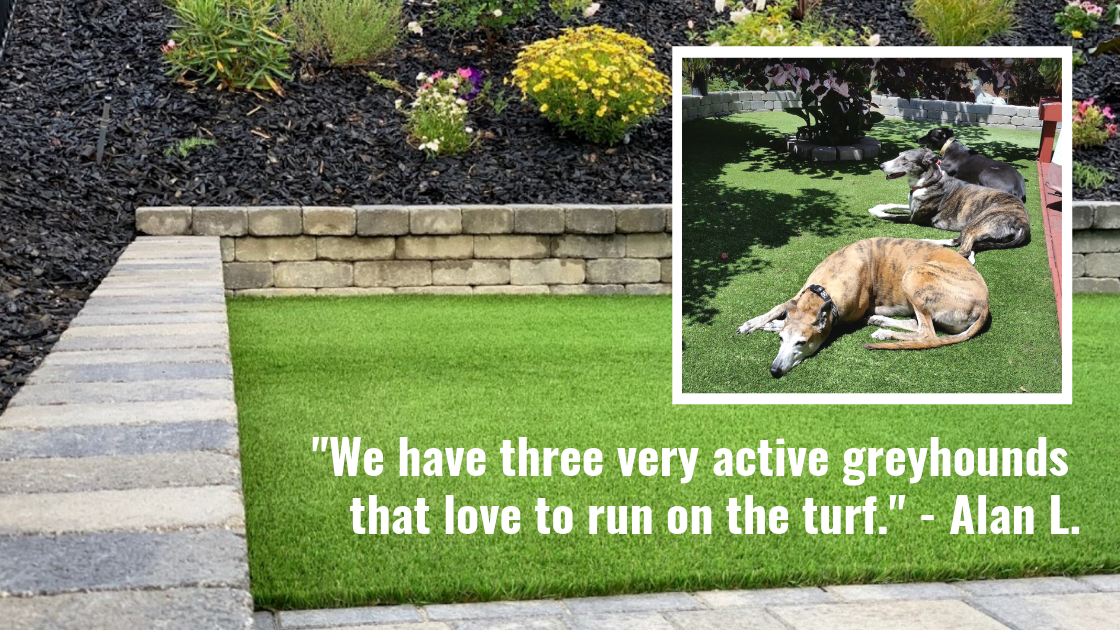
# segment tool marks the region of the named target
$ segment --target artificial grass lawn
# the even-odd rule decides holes
[[[814,268],[831,253],[862,238],[885,237],[947,239],[957,234],[928,227],[892,223],[871,216],[866,210],[881,203],[906,203],[909,190],[904,180],[887,181],[877,165],[917,145],[916,139],[940,124],[890,120],[875,125],[870,134],[883,142],[882,159],[833,163],[806,162],[783,155],[785,134],[794,133],[802,120],[790,113],[750,113],[690,122],[683,127],[683,392],[1056,392],[1061,390],[1060,347],[1057,312],[1045,244],[1034,156],[1040,139],[1037,132],[955,126],[957,137],[972,149],[1015,165],[1027,180],[1027,210],[1031,218],[1032,242],[1024,248],[979,252],[975,265],[988,285],[992,323],[978,337],[956,345],[921,351],[869,351],[862,347],[876,327],[848,330],[779,380],[767,372],[780,344],[777,334],[761,332],[731,338],[738,326],[795,295]]]
[[[229,309],[246,502],[252,589],[258,607],[287,609],[400,602],[444,602],[816,584],[985,578],[1120,571],[1120,496],[1115,492],[1120,433],[1114,414],[1120,399],[1112,380],[1120,299],[1080,297],[1075,304],[1074,406],[877,406],[873,407],[671,406],[670,302],[667,298],[395,297],[385,298],[230,300]],[[1069,453],[1064,477],[927,477],[912,486],[905,477],[880,475],[855,488],[842,484],[843,450],[852,447],[929,447],[933,435],[946,447],[1036,447],[1039,435]],[[824,477],[715,477],[711,473],[715,448],[757,448],[759,440],[780,438],[789,446],[828,448],[830,469]],[[523,435],[536,447],[602,449],[604,472],[597,477],[504,477],[498,447]],[[1036,511],[1033,536],[948,535],[957,494],[986,494],[990,505],[1032,505]],[[485,448],[488,468],[483,477],[397,477],[397,440],[403,435],[419,448]],[[376,493],[382,506],[414,505],[417,496],[428,499],[430,534],[360,536],[352,533],[351,500]],[[799,506],[809,496],[819,505],[861,505],[870,494],[879,497],[876,524],[888,526],[888,535],[863,535],[859,516],[855,535],[807,535]],[[523,528],[516,534],[443,535],[443,495],[454,494],[458,505],[519,506]],[[621,477],[615,448],[700,448],[694,478],[682,485],[676,467],[671,477]],[[362,448],[382,447],[388,469],[379,477],[334,477],[330,454],[311,452],[311,436],[362,436]],[[732,536],[727,530],[726,500],[753,493],[757,505],[788,507],[791,531],[783,535]],[[608,535],[602,519],[598,536],[586,534],[588,505],[642,505],[654,508],[652,535]],[[711,535],[668,534],[664,515],[670,506],[712,506]],[[533,508],[538,497],[573,508],[576,523],[568,535],[539,535]],[[1049,535],[1049,495],[1062,494],[1063,524],[1080,526],[1079,536]],[[903,512],[887,510],[889,494],[907,494]],[[929,512],[938,517],[932,524],[918,519]]]

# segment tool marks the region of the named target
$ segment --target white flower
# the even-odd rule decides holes
[[[713,46],[719,46],[722,45],[718,42],[714,42],[710,45]]]
[[[407,28],[409,31],[417,35],[423,35],[423,29],[417,21],[413,21],[407,24]]]
[[[732,22],[737,24],[743,21],[751,12],[749,9],[744,8],[738,11],[732,11],[729,16]]]
[[[815,41],[811,42],[810,46],[815,46],[822,47],[824,46],[823,42],[822,42],[818,40],[813,40]]]
[[[426,79],[427,79],[427,75],[423,72],[419,72],[416,78],[417,81],[422,81]]]
[[[473,133],[473,129],[470,127],[466,127],[465,130],[466,133],[469,134]]]
[[[497,9],[493,11],[493,15],[496,17],[500,17],[504,14],[503,13],[501,9]]]
[[[467,103],[464,99],[458,98],[460,99],[456,99],[455,104],[461,106],[465,106]]]
[[[397,98],[395,102],[395,109],[400,110],[402,106],[402,99]]]
[[[726,6],[726,0],[715,0],[715,9],[717,13],[721,13],[725,10]]]
[[[881,38],[879,34],[874,34],[868,38],[868,46],[876,46],[880,44]]]
[[[457,88],[459,87],[459,80],[456,78],[452,78],[449,80],[452,86],[452,87]]]
[[[688,20],[687,22],[687,26],[689,30],[694,29],[694,23],[692,20]]]
[[[600,3],[594,2],[589,5],[584,11],[583,14],[585,18],[590,18],[596,14],[600,7]]]

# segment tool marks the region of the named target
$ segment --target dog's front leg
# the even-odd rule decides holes
[[[775,320],[784,316],[787,312],[790,306],[790,302],[783,302],[766,313],[762,315],[747,321],[737,329],[737,334],[747,334],[762,329]]]
[[[902,222],[910,220],[910,214],[903,214],[888,212],[888,210],[897,209],[901,209],[910,210],[910,206],[903,204],[880,204],[868,210],[871,215],[878,218]]]

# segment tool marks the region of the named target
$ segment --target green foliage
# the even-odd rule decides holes
[[[1099,169],[1091,165],[1075,161],[1073,165],[1073,181],[1075,188],[1086,190],[1100,190],[1106,183],[1116,180],[1115,176]]]
[[[539,7],[539,0],[442,0],[439,4],[439,12],[436,20],[438,24],[460,31],[471,32],[481,29],[492,34],[506,29],[514,24],[520,19],[535,14]]]
[[[217,83],[220,89],[271,90],[280,95],[284,94],[278,79],[289,79],[289,37],[292,29],[290,17],[274,2],[269,0],[170,0],[175,19],[170,42],[164,48],[165,58],[170,67],[168,74],[189,82],[199,77],[205,84]]]
[[[1087,34],[1098,29],[1102,18],[1101,14],[1089,13],[1084,6],[1080,5],[1068,5],[1055,16],[1055,24],[1060,28],[1063,36],[1072,37],[1076,31],[1078,39]],[[1093,5],[1097,10],[1102,8]]]
[[[553,13],[562,20],[567,21],[576,21],[582,18],[584,12],[591,4],[591,0],[549,0],[549,6]]]
[[[1017,0],[914,0],[910,10],[911,14],[919,21],[922,32],[939,46],[978,46],[993,37],[1011,32],[1015,26],[1014,10]]]
[[[1040,60],[1038,70],[1044,81],[1044,85],[1049,88],[1056,90],[1062,81],[1062,60],[1059,58],[1048,58]]]
[[[496,115],[501,115],[513,102],[515,98],[506,89],[489,79],[485,79],[481,91],[479,95],[479,99],[489,104]]]
[[[827,145],[853,144],[877,123],[884,119],[884,114],[872,111],[869,70],[874,64],[866,68],[861,64],[839,58],[780,63],[769,67],[767,89],[778,89],[788,85],[797,90],[802,107],[786,109],[787,112],[801,117],[807,124],[798,129],[797,137]]]
[[[198,148],[212,146],[216,144],[213,140],[199,137],[184,138],[165,150],[165,155],[169,156],[178,155],[183,158],[188,157],[191,152]]]
[[[1074,101],[1072,143],[1074,147],[1087,147],[1100,146],[1117,134],[1118,128],[1116,123],[1110,122],[1113,118],[1110,108],[1106,106],[1103,110],[1094,104],[1094,98],[1086,101]]]
[[[409,94],[407,90],[401,86],[399,82],[387,78],[374,71],[369,71],[368,74],[369,78],[376,84],[381,87],[395,91],[404,94]]]
[[[724,24],[707,33],[709,42],[727,46],[808,46],[813,45],[836,46],[844,45],[853,46],[863,44],[855,30],[841,29],[828,22],[812,16],[800,21],[793,21],[792,13],[796,6],[795,0],[777,0],[762,11],[754,11],[746,15],[737,23]]]
[[[523,100],[531,99],[547,119],[594,143],[615,144],[623,140],[629,130],[664,107],[671,93],[668,77],[658,71],[650,56],[653,51],[644,40],[604,27],[594,25],[574,30],[568,29],[559,37],[534,42],[519,53],[512,75],[514,84],[523,93]]]
[[[1047,79],[1041,72],[1042,62],[1050,60],[1036,59],[1016,59],[1014,65],[1016,81],[1004,84],[1008,87],[1008,94],[1007,99],[1010,104],[1036,107],[1042,97],[1053,96],[1060,96],[1053,86],[1046,83]],[[1058,71],[1060,77],[1060,59],[1058,59]]]
[[[290,10],[298,36],[295,47],[302,53],[310,53],[328,60],[335,66],[365,65],[392,49],[398,41],[401,28],[401,0],[290,0]]]
[[[430,158],[462,153],[469,149],[474,140],[473,130],[466,126],[467,102],[464,98],[471,88],[470,84],[457,75],[444,76],[442,72],[432,76],[421,74],[418,79],[421,83],[415,100],[407,112],[408,120],[406,127],[412,142]],[[403,100],[397,100],[397,108],[402,109]]]

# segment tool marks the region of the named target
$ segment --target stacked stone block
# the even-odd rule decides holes
[[[1072,259],[1073,293],[1120,293],[1120,202],[1073,202],[1073,249]]]
[[[220,237],[226,291],[235,295],[359,295],[405,293],[461,294],[667,294],[671,292],[671,205],[539,205],[465,206],[258,207],[176,207],[142,208],[137,211],[137,230],[149,235],[203,235]]]
[[[876,110],[891,119],[915,120],[948,125],[974,125],[999,128],[1041,131],[1042,122],[1039,118],[1038,107],[988,105],[964,102],[906,98],[872,95],[872,103],[879,106]],[[682,117],[684,121],[700,118],[719,117],[747,111],[780,111],[801,106],[795,91],[767,91],[713,92],[705,97],[690,95],[681,96]]]

